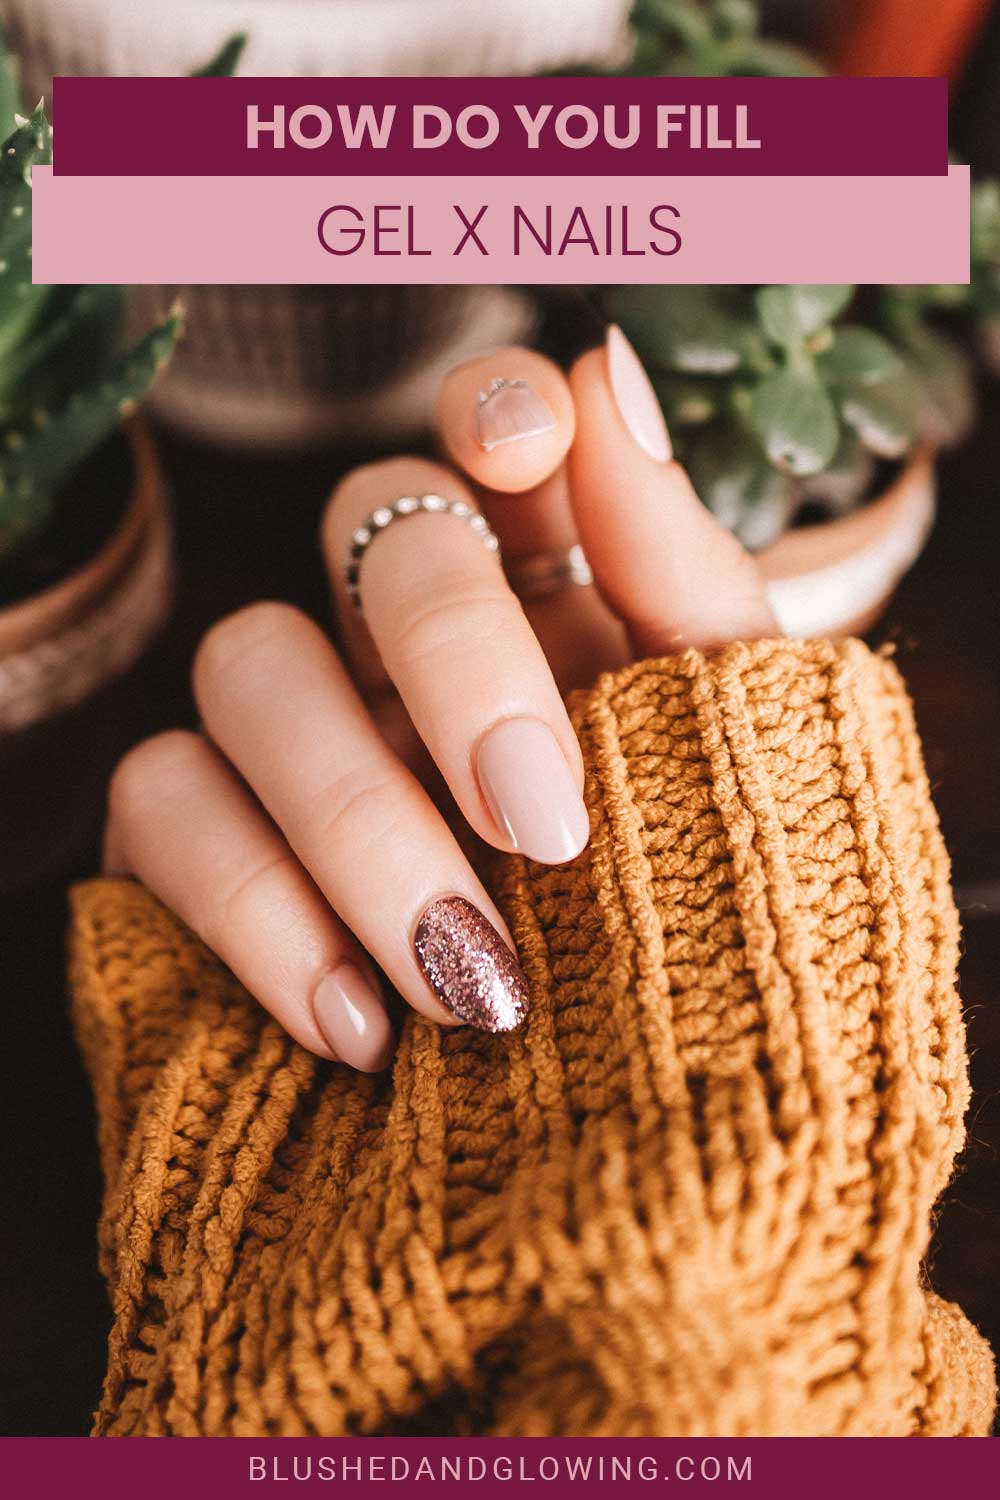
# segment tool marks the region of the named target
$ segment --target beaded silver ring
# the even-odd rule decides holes
[[[499,541],[486,519],[465,501],[448,499],[437,494],[428,494],[421,496],[404,496],[389,505],[377,507],[352,534],[348,558],[345,568],[345,583],[353,606],[361,613],[360,566],[365,554],[377,536],[395,521],[420,513],[449,514],[463,521],[489,551],[499,554]]]

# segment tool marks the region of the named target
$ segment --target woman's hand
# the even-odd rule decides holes
[[[441,393],[438,426],[450,467],[402,457],[355,470],[338,486],[323,520],[322,538],[345,650],[342,658],[315,624],[287,604],[258,603],[214,625],[198,650],[192,679],[205,734],[167,733],[138,746],[120,764],[111,784],[105,869],[137,876],[211,946],[284,1027],[307,1049],[372,1072],[388,1064],[393,1038],[375,964],[409,1004],[435,1021],[507,1031],[521,1022],[530,1000],[506,928],[436,803],[441,778],[468,827],[488,844],[555,865],[577,856],[588,840],[581,757],[560,693],[628,660],[773,633],[774,623],[754,562],[700,504],[676,462],[653,392],[629,343],[613,328],[604,347],[584,355],[568,376],[530,350],[504,349],[453,371]],[[503,563],[529,600],[521,607],[484,528],[451,511],[416,511],[351,540],[376,509],[430,493],[483,514],[501,543]],[[560,560],[582,543],[595,585],[563,578]],[[363,616],[350,600],[351,545],[361,554],[356,576]]]

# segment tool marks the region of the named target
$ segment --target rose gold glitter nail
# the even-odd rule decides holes
[[[526,1019],[529,1000],[528,986],[516,957],[493,926],[476,907],[462,897],[446,897],[433,902],[422,915],[415,931],[414,944],[422,969],[439,1000],[463,1022],[493,1033],[510,1032]]]

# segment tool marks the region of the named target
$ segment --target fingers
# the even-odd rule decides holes
[[[427,794],[381,739],[332,647],[313,623],[289,606],[266,604],[251,607],[215,626],[202,643],[193,670],[195,695],[207,732],[257,796],[322,895],[411,1006],[440,1023],[464,1021],[492,1031],[511,1030],[526,1014],[527,991],[500,918]]]
[[[511,346],[459,366],[445,378],[439,400],[439,429],[444,448],[478,493],[480,486],[511,493],[511,514],[488,516],[504,550],[521,542],[531,549],[532,516],[537,509],[530,501],[522,505],[516,492],[525,491],[558,472],[561,488],[562,534],[575,534],[562,464],[572,440],[575,420],[572,400],[564,377],[556,366],[536,352]],[[396,710],[398,702],[365,622],[353,608],[346,609],[343,588],[335,588],[345,648],[358,684],[376,713],[384,733],[412,765],[418,761],[419,749]],[[369,512],[350,513],[346,525],[338,525],[329,512],[324,522],[323,535],[334,584],[340,584],[350,532]],[[397,496],[408,493],[407,459],[390,471]],[[537,547],[562,545],[556,541],[538,541]],[[330,511],[341,509],[338,492]],[[373,496],[370,510],[380,502]]]
[[[496,554],[483,545],[482,535],[456,514],[443,512],[403,516],[380,530],[362,556],[359,579],[365,619],[385,669],[467,821],[483,839],[497,847],[518,850],[543,863],[558,864],[577,856],[589,837],[589,819],[582,799],[583,769],[579,747],[545,656],[520,606],[507,585]],[[451,471],[417,458],[380,463],[354,472],[339,486],[324,526],[324,545],[341,602],[346,593],[343,571],[353,532],[372,512],[404,496],[437,495],[475,510],[473,496]]]
[[[637,655],[659,655],[692,646],[709,649],[735,639],[754,639],[777,631],[762,581],[752,559],[699,501],[683,469],[671,459],[670,441],[654,393],[636,355],[619,330],[612,328],[604,348],[587,352],[571,370],[570,383],[577,414],[577,433],[568,461],[574,513],[586,553],[604,598],[627,625]]]
[[[134,874],[202,938],[296,1040],[320,1056],[339,1059],[365,1072],[385,1068],[392,1052],[392,1029],[369,963],[342,923],[337,919],[287,845],[219,756],[200,736],[179,732],[163,735],[136,748],[121,763],[111,783],[105,865],[107,872]]]

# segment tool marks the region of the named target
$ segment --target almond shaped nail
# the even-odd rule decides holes
[[[672,458],[672,444],[659,401],[644,367],[632,345],[618,325],[612,323],[606,331],[606,354],[609,385],[620,414],[634,441],[653,460],[664,464]]]
[[[525,1020],[529,1006],[529,993],[526,979],[516,957],[489,920],[472,904],[462,897],[447,897],[434,901],[421,916],[413,940],[420,967],[438,999],[458,1020],[495,1034],[513,1030]]]
[[[514,848],[536,861],[554,866],[574,859],[587,844],[590,833],[589,816],[579,788],[553,731],[541,720],[519,717],[501,721],[488,732],[476,751],[476,772],[487,805],[498,828],[506,834]]]
[[[551,431],[555,426],[555,418],[549,406],[527,381],[522,379],[506,380],[500,376],[491,381],[487,389],[479,394],[476,417],[477,438],[481,447],[487,452],[506,444],[519,441]]]
[[[362,971],[354,963],[344,962],[324,977],[317,986],[313,999],[313,1011],[317,1026],[331,1049],[340,1060],[362,1072],[378,1072],[387,1067],[392,1057],[394,1039],[391,1025],[382,1000]]]

